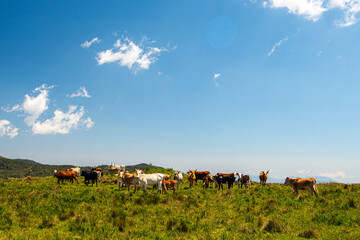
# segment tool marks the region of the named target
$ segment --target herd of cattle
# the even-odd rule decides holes
[[[134,194],[138,189],[142,189],[144,193],[147,191],[147,185],[153,186],[154,190],[156,187],[161,194],[162,190],[166,193],[167,189],[171,189],[175,192],[183,181],[183,174],[180,172],[174,172],[174,176],[172,179],[171,175],[160,173],[156,173],[144,174],[142,170],[136,169],[134,173],[125,172],[125,165],[118,166],[120,165],[114,165],[109,166],[110,173],[112,173],[119,177],[119,189],[124,187],[130,189],[132,184],[134,187]],[[187,173],[188,177],[187,178],[190,189],[198,180],[202,181],[202,185],[203,189],[207,189],[212,184],[219,189],[223,189],[223,184],[227,184],[229,189],[236,183],[240,189],[244,185],[245,188],[249,188],[250,184],[250,176],[235,172],[231,173],[218,173],[214,176],[208,171],[189,170]],[[62,183],[66,180],[69,180],[72,184],[74,180],[78,183],[77,177],[82,176],[84,177],[84,183],[88,186],[90,183],[97,186],[98,182],[103,175],[102,168],[94,168],[90,171],[86,171],[84,170],[80,172],[80,167],[75,168],[68,169],[65,171],[60,171],[54,170],[54,175],[58,180],[58,184]],[[287,177],[285,181],[284,185],[291,186],[296,194],[298,194],[298,190],[303,190],[310,189],[312,194],[318,195],[318,191],[316,187],[316,178],[310,178],[305,179],[299,178],[291,178]],[[266,184],[270,170],[266,171],[261,171],[259,178],[261,186]]]

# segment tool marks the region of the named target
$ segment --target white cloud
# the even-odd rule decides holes
[[[279,42],[275,43],[271,50],[269,51],[267,55],[268,57],[272,55],[276,49],[277,48],[281,46],[283,42],[287,41],[288,39],[288,37],[281,39]]]
[[[83,123],[86,127],[88,129],[92,128],[95,124],[91,119],[89,116],[88,118],[83,121]]]
[[[86,41],[83,43],[81,43],[81,47],[84,48],[88,48],[93,44],[100,43],[101,41],[101,39],[99,39],[96,37],[94,38],[90,41]]]
[[[347,27],[357,23],[358,20],[356,16],[360,11],[360,0],[330,0],[328,5],[329,9],[332,9],[339,8],[344,11],[344,15],[342,19],[337,21],[336,22],[337,25],[341,27]]]
[[[46,120],[42,122],[38,121],[32,126],[32,132],[35,134],[66,134],[70,133],[71,129],[77,129],[79,126],[84,125],[88,128],[91,128],[95,123],[89,118],[83,120],[82,118],[85,113],[84,107],[82,107],[77,111],[77,106],[70,106],[68,112],[65,113],[60,110],[55,110],[53,118]]]
[[[357,16],[360,11],[360,0],[330,0],[326,1],[322,0],[267,0],[269,1],[264,1],[263,6],[275,9],[284,8],[288,9],[288,12],[292,14],[303,16],[307,19],[315,22],[320,19],[324,12],[336,9],[340,9],[343,13],[343,17],[339,20],[335,20],[335,24],[340,27],[348,27],[353,25],[358,22]]]
[[[318,20],[321,16],[327,9],[322,6],[324,1],[320,0],[270,0],[266,2],[264,2],[264,7],[277,8],[287,8],[289,13],[297,15],[301,15],[305,17],[306,19],[314,21],[314,22]]]
[[[215,73],[213,77],[214,83],[216,88],[217,87],[219,86],[219,82],[217,80],[220,76],[222,74],[218,73]]]
[[[0,137],[5,136],[10,136],[8,137],[13,138],[18,135],[18,131],[19,129],[14,127],[10,122],[11,121],[5,120],[0,120]]]
[[[78,89],[76,93],[72,93],[70,96],[71,98],[78,97],[84,97],[89,98],[91,97],[88,93],[85,87],[84,86],[80,87],[79,91]]]
[[[320,176],[331,178],[347,178],[346,174],[343,172],[339,171],[337,172],[333,172],[321,173]]]
[[[31,96],[27,94],[25,95],[25,99],[21,105],[18,104],[11,108],[12,109],[8,109],[2,108],[2,109],[7,112],[18,111],[22,111],[24,112],[26,116],[24,120],[24,121],[28,126],[32,126],[42,113],[48,109],[49,100],[48,96],[49,92],[49,89],[53,88],[55,86],[47,86],[46,84],[42,84],[41,86],[36,88],[32,91],[35,93],[39,92],[40,93],[36,96]]]
[[[157,61],[160,53],[164,51],[168,51],[168,48],[160,48],[148,46],[148,44],[143,40],[147,40],[147,38],[143,39],[140,44],[136,44],[131,40],[127,38],[123,38],[117,40],[113,47],[113,48],[102,51],[98,53],[96,59],[99,65],[102,65],[106,63],[110,63],[117,62],[121,66],[125,66],[132,69],[136,72],[141,69],[149,69],[149,66]],[[154,42],[150,42],[151,45]]]

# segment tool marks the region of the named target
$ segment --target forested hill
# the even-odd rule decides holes
[[[36,177],[40,177],[51,176],[54,169],[61,170],[65,170],[69,168],[76,167],[72,165],[51,165],[43,164],[36,162],[32,160],[22,159],[10,159],[0,156],[0,178],[21,178],[29,176]],[[126,170],[133,171],[134,168],[142,169],[149,168],[159,168],[159,167],[148,165],[150,164],[143,163],[139,164],[130,166],[126,166]],[[108,170],[107,165],[101,165],[97,166],[91,166],[81,167],[81,169],[88,170],[94,167],[101,167],[105,173],[109,171]]]

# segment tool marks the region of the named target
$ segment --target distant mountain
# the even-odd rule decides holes
[[[76,166],[71,165],[52,165],[42,164],[32,160],[24,159],[11,159],[0,156],[0,178],[21,178],[29,176],[37,177],[41,177],[50,176],[53,174],[53,170],[65,170]],[[148,168],[162,168],[160,167],[154,166],[144,163],[139,164],[126,166],[126,170],[132,171],[136,168],[142,170]],[[103,172],[108,173],[108,165],[99,165],[98,167],[102,168]],[[90,170],[93,166],[82,166],[81,169],[86,170]]]

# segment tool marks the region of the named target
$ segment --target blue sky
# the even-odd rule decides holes
[[[37,2],[21,1],[4,1],[0,3],[0,155],[12,158],[26,158],[49,164],[70,164],[79,165],[151,163],[184,171],[197,168],[217,172],[237,171],[253,175],[270,168],[272,177],[300,176],[327,176],[342,182],[360,182],[356,169],[360,167],[360,132],[359,59],[360,54],[358,13],[360,9],[360,1],[354,0],[270,0],[264,1],[232,0],[226,1],[204,0],[200,1],[85,1]]]

